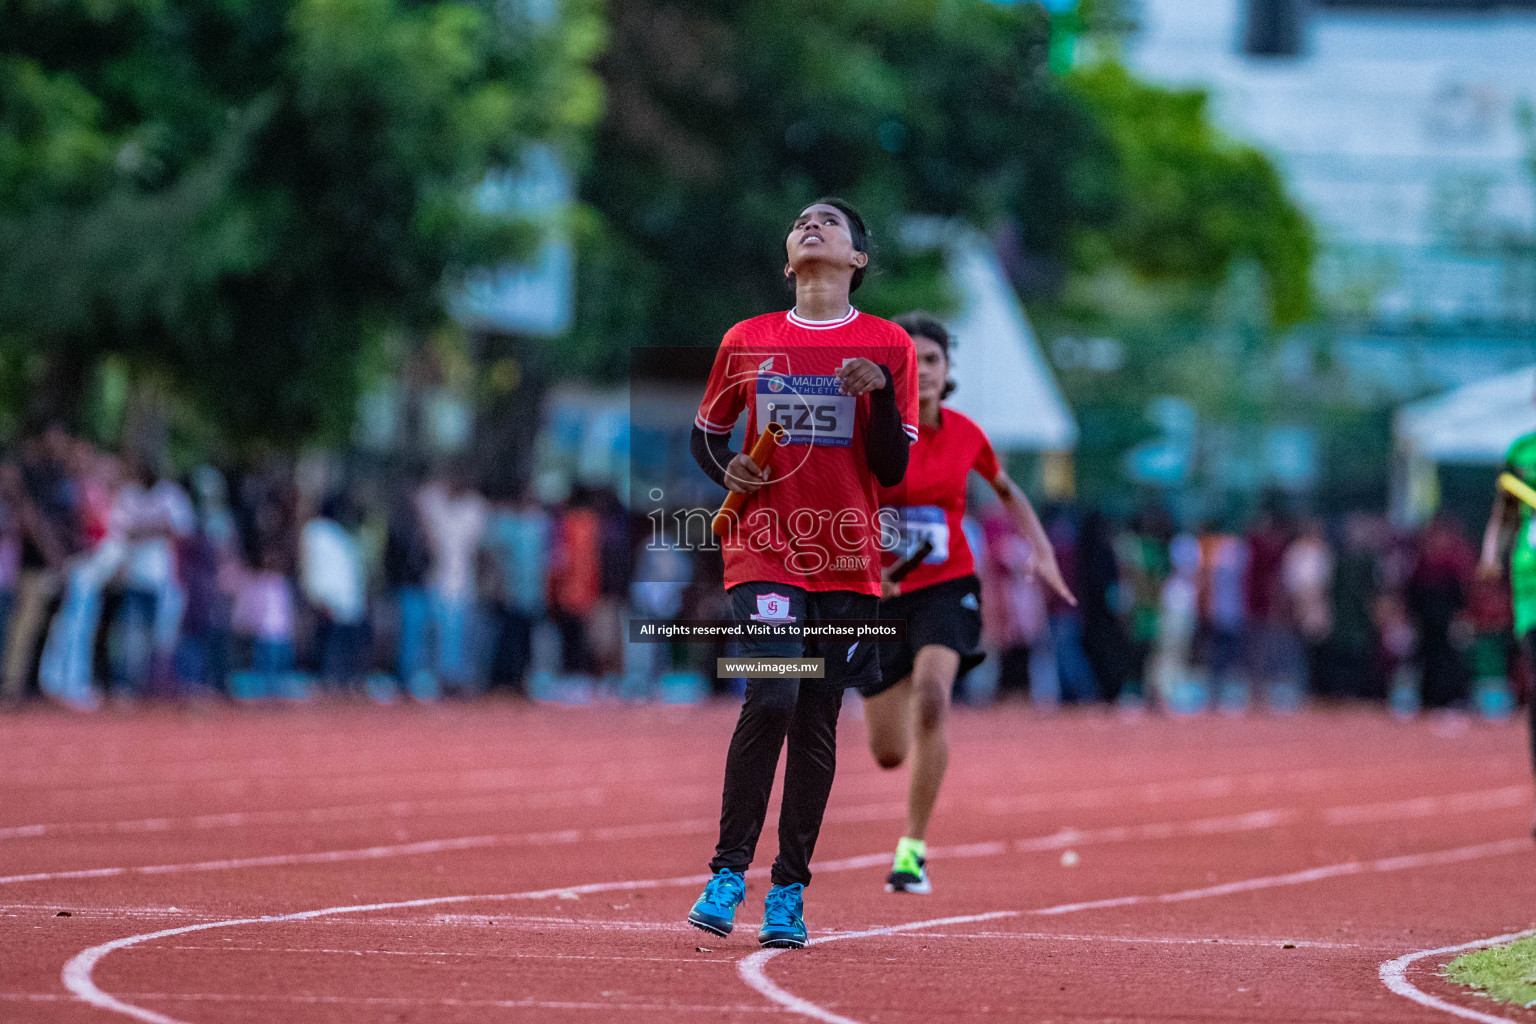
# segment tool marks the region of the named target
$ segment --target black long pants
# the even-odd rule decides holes
[[[770,875],[773,885],[808,884],[812,876],[809,867],[835,774],[837,721],[844,689],[816,680],[804,683],[797,679],[751,679],[729,748],[725,771],[719,841],[709,870],[729,869],[744,873],[749,866],[764,823],[781,748],[788,739],[788,754],[778,830],[780,847]]]

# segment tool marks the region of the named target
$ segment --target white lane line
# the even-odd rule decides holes
[[[569,829],[545,832],[471,836],[341,850],[222,859],[184,863],[137,866],[124,866],[0,876],[0,884],[114,877],[133,875],[152,875],[361,861],[498,847],[566,845],[587,842],[622,841],[700,832],[719,828],[716,819],[693,819],[686,821],[642,824],[591,829]]]
[[[355,923],[369,927],[407,927],[420,930],[424,925],[500,927],[506,929],[632,932],[654,934],[698,935],[692,927],[676,922],[565,917],[537,915],[439,914],[426,918],[362,918]],[[918,938],[1013,941],[1055,941],[1149,945],[1280,947],[1287,943],[1298,948],[1339,949],[1392,949],[1392,943],[1363,943],[1299,940],[1288,937],[1191,937],[1003,931],[936,932],[924,931]],[[531,956],[517,953],[440,953],[343,948],[315,950],[340,954],[375,953],[393,955],[448,956]],[[175,946],[171,949],[241,950],[275,952],[304,952],[308,950],[281,950],[265,947],[238,947],[226,945]],[[828,937],[844,934],[838,929],[817,933]]]
[[[425,923],[456,926],[470,925],[489,926],[528,926],[534,929],[561,928],[588,931],[674,932],[680,934],[703,934],[688,924],[681,922],[655,922],[639,920],[614,920],[528,915],[437,914],[428,919]],[[418,920],[398,922],[420,928],[424,921]],[[367,919],[364,923],[371,926],[380,922],[375,919]]]
[[[142,866],[120,866],[0,876],[0,885],[39,882],[351,862],[499,847],[619,841],[711,832],[719,826],[717,820],[701,818],[674,822],[513,834],[493,834],[297,854],[283,854]],[[1301,819],[1307,812],[1297,808],[1279,808],[1186,821],[1170,821],[1095,829],[1063,829],[1048,835],[1011,841],[992,841],[934,849],[933,856],[951,859],[996,856],[1009,852],[1024,853],[1063,849],[1076,845],[1171,838],[1271,828]],[[905,807],[897,802],[850,807],[829,811],[825,820],[832,822],[877,820],[902,813]],[[875,866],[888,858],[889,854],[871,854],[820,863],[816,870],[836,870]],[[1358,805],[1347,809],[1355,814],[1377,807],[1411,817],[1420,817],[1417,806],[1405,808],[1403,801],[1390,801],[1380,805]],[[1505,804],[1472,802],[1465,808],[1470,811],[1503,809]],[[1322,811],[1325,823],[1341,826],[1347,822],[1328,820],[1328,810]],[[1382,813],[1372,821],[1391,820],[1391,813]]]
[[[201,781],[162,781],[52,790],[41,788],[37,793],[15,794],[18,800],[28,796],[45,801],[50,808],[100,800],[118,802],[132,798],[148,798],[160,793],[172,797],[194,792],[201,796],[227,794],[246,796],[258,794],[290,797],[299,792],[336,795],[351,793],[376,794],[379,789],[399,789],[408,784],[419,790],[467,791],[502,790],[536,792],[568,783],[573,776],[584,777],[590,784],[615,785],[665,781],[689,770],[684,762],[664,774],[661,768],[637,770],[633,763],[604,762],[596,764],[574,764],[557,768],[541,767],[536,774],[521,768],[487,768],[423,772],[404,769],[388,773],[372,772],[335,776],[261,776]],[[640,757],[636,761],[647,762],[654,760]]]
[[[390,902],[333,907],[287,914],[204,922],[124,937],[83,950],[63,966],[62,981],[67,989],[88,1004],[153,1024],[185,1024],[173,1018],[127,1002],[101,990],[91,977],[98,962],[109,953],[159,939],[232,926],[306,920],[378,911],[481,902],[562,898],[608,892],[633,891],[703,884],[711,876],[703,874],[670,878],[590,884],[506,894],[445,896]],[[1343,864],[1158,896],[1130,896],[1026,911],[1012,910],[930,920],[816,939],[823,942],[1016,917],[1025,914],[1049,915],[1151,902],[1168,902],[1314,880],[1327,877],[1456,862],[1527,849],[1528,840],[1519,839],[1430,853]],[[771,1000],[798,1013],[801,1003],[817,1010],[807,1015],[835,1024],[847,1024],[848,1020],[779,989],[762,970],[768,959],[782,950],[764,950],[737,963],[743,978]],[[877,858],[848,858],[841,866],[819,865],[818,870],[851,870],[869,863],[884,864],[885,853]],[[748,873],[756,877],[768,872],[761,867]]]
[[[97,834],[151,832],[314,821],[359,820],[411,814],[497,808],[499,800],[528,800],[528,806],[568,806],[567,793],[578,803],[602,801],[603,787],[592,786],[579,790],[525,792],[507,784],[508,770],[469,770],[456,789],[504,791],[501,795],[460,798],[422,798],[301,810],[283,809],[176,816],[159,816],[115,821],[25,823],[0,827],[0,840],[32,838],[54,834]],[[969,809],[994,815],[1062,810],[1091,810],[1123,804],[1155,805],[1239,795],[1256,796],[1282,791],[1300,793],[1335,787],[1339,780],[1335,769],[1307,769],[1280,773],[1271,772],[1030,794],[985,800]],[[258,772],[243,780],[223,782],[219,785],[247,796],[257,789],[289,795],[292,788],[276,785]],[[1529,787],[1509,786],[1460,796],[1473,800],[1483,793],[1499,807],[1505,799],[1520,803],[1511,793],[1530,792]],[[687,787],[687,800],[705,791],[706,787]],[[324,777],[296,779],[303,784],[326,781]],[[161,787],[183,785],[169,782],[148,784]]]
[[[350,957],[379,956],[433,958],[588,960],[592,961],[690,963],[707,962],[735,962],[729,959],[694,956],[667,957],[486,951],[459,951],[310,947],[285,947],[254,945],[205,944],[158,947],[176,951],[297,955],[323,954]],[[1202,938],[1032,932],[933,932],[925,930],[915,938],[961,940],[1073,942],[1140,945],[1203,946],[1218,945],[1263,948],[1368,949],[1359,943],[1294,940],[1278,938]],[[692,932],[691,927],[664,923],[630,922],[641,927],[605,929],[648,933],[677,934]],[[581,925],[586,922],[565,920],[560,923]],[[823,937],[836,937],[841,932],[826,932]]]
[[[132,993],[127,998],[146,1001],[174,1001],[220,1003],[262,1003],[394,1007],[420,1007],[575,1010],[723,1013],[755,1013],[780,1014],[784,1011],[778,1006],[764,1006],[760,1004],[708,1005],[672,1003],[589,1002],[524,999],[509,1000],[446,998],[318,996],[292,994]],[[77,997],[55,993],[0,993],[0,1001],[25,1002],[73,1002]],[[158,1015],[155,1019],[172,1020]]]
[[[153,875],[372,860],[497,847],[566,845],[593,842],[618,842],[712,832],[718,828],[718,818],[699,818],[667,822],[526,833],[482,835],[296,854],[281,854],[154,865],[104,867],[0,876],[0,884],[104,878],[137,875]],[[876,820],[904,813],[904,803],[883,803],[829,811],[825,818],[831,822]]]
[[[1536,933],[1535,929],[1470,941],[1462,944],[1412,952],[1385,962],[1379,967],[1379,977],[1389,990],[1423,1006],[1484,1024],[1518,1024],[1516,1020],[1457,1005],[1422,991],[1407,979],[1407,972],[1413,963],[1424,958],[1463,952],[1513,941]]]
[[[652,962],[671,963],[732,962],[728,959],[694,956],[662,957],[486,951],[465,952],[461,951],[414,950],[215,945],[174,945],[166,948],[176,951],[249,953],[295,955],[327,954],[354,957],[382,956],[429,958],[520,959],[570,960],[616,962]]]
[[[75,784],[69,793],[128,787],[208,784],[223,785],[256,776],[284,783],[411,777],[423,774],[402,766],[396,751],[403,738],[418,744],[423,737],[409,729],[392,734],[366,733],[378,745],[370,749],[346,745],[344,736],[327,733],[310,743],[290,744],[277,755],[266,749],[248,756],[229,758],[207,756],[208,749],[220,749],[216,743],[176,761],[144,762],[142,746],[119,750],[114,753],[95,749],[89,756],[60,767],[63,771],[31,770],[33,761],[13,770],[0,772],[20,796],[30,796],[33,789],[45,796],[61,784]],[[471,774],[541,773],[556,781],[576,766],[586,775],[600,769],[621,774],[643,759],[643,744],[636,744],[632,733],[596,747],[611,756],[588,758],[575,765],[560,757],[496,758],[454,756],[465,748],[450,748],[446,756],[458,763],[438,767],[424,774],[438,777]],[[294,769],[296,765],[325,767],[322,773]],[[701,760],[709,755],[689,750],[687,757]],[[93,778],[79,778],[83,769],[95,770]],[[438,738],[458,737],[456,730]]]
[[[517,807],[548,808],[602,805],[610,792],[602,786],[550,792],[514,792],[469,797],[416,799],[304,809],[281,809],[151,817],[111,821],[33,823],[0,827],[0,840],[37,838],[52,835],[161,833],[178,830],[199,830],[279,824],[342,821],[371,821],[377,818],[459,813]],[[1286,773],[1272,773],[1104,787],[987,800],[975,809],[994,815],[1060,810],[1091,810],[1127,803],[1149,805],[1241,795],[1259,795],[1281,789],[1296,793],[1313,790],[1338,782],[1328,770],[1315,769]],[[1517,806],[1531,802],[1531,786],[1522,784],[1441,796],[1430,795],[1397,801],[1329,809],[1329,824],[1353,824],[1395,817],[1425,817]],[[667,802],[688,802],[713,789],[697,786],[666,791]],[[867,805],[869,809],[897,806],[903,814],[903,804]],[[842,820],[871,820],[849,817]]]
[[[1056,916],[1092,910],[1159,903],[1168,904],[1307,883],[1330,878],[1415,869],[1525,852],[1530,849],[1530,840],[1524,837],[1446,850],[1361,861],[1348,861],[1311,869],[1162,894],[1126,896],[1026,910],[1005,910],[975,915],[931,919],[849,933],[815,938],[813,945],[959,924],[1031,916]],[[827,1024],[863,1024],[789,992],[769,978],[766,972],[767,964],[786,949],[763,949],[738,961],[738,974],[746,985],[784,1008]],[[1500,1018],[1482,1017],[1491,1024],[1515,1024]]]
[[[591,786],[539,794],[507,794],[460,798],[401,800],[367,804],[354,804],[298,810],[281,809],[211,813],[177,817],[164,816],[108,821],[38,823],[0,828],[0,840],[58,835],[145,833],[339,821],[371,821],[378,818],[437,813],[460,813],[477,810],[566,808],[576,806],[602,806],[611,791],[604,787]],[[691,789],[678,800],[694,798]]]
[[[1529,806],[1532,801],[1532,788],[1528,785],[1513,785],[1504,787],[1437,796],[1427,796],[1389,803],[1380,803],[1331,808],[1324,812],[1325,822],[1333,825],[1367,823],[1393,819],[1436,817],[1446,814]]]
[[[1124,803],[1154,804],[1235,796],[1263,796],[1277,792],[1300,793],[1340,787],[1342,777],[1348,776],[1350,783],[1358,782],[1365,769],[1314,768],[1279,772],[1266,772],[1124,784],[1047,793],[1029,793],[988,799],[981,806],[993,814],[1051,810],[1092,809]],[[1510,765],[1509,757],[1476,759],[1484,774]],[[1402,774],[1401,766],[1387,766],[1376,770],[1394,781]]]
[[[180,1024],[169,1018],[122,1001],[98,989],[91,978],[96,963],[110,952],[160,938],[234,925],[308,919],[382,910],[442,905],[482,900],[539,899],[591,893],[702,884],[710,875],[695,875],[678,878],[621,883],[598,883],[594,885],[494,896],[437,897],[411,901],[341,907],[284,915],[206,922],[131,936],[88,949],[66,964],[63,975],[65,986],[92,1004],[157,1024]],[[1179,835],[1178,827],[1190,828],[1190,834],[1211,834],[1221,830],[1223,820],[1232,831],[1261,827],[1277,813],[1264,811],[1224,818],[1199,819],[1193,822],[1155,823],[1138,829],[1156,830],[1158,837]],[[818,863],[817,872],[856,870],[888,863],[888,851]],[[1008,843],[984,843],[964,847],[934,848],[933,855],[942,857],[999,855],[1008,851]],[[1071,832],[1073,844],[1082,845],[1096,841],[1115,842],[1137,837],[1137,828]],[[1023,840],[1019,842],[1064,841],[1061,833],[1038,840]],[[751,870],[750,877],[768,873],[766,867]],[[963,920],[988,920],[1000,915],[984,915]],[[1013,912],[1005,912],[1000,916],[1012,916]]]
[[[184,817],[155,817],[115,821],[69,822],[0,827],[0,840],[60,835],[145,833],[343,821],[374,821],[383,817],[427,816],[488,810],[567,809],[573,807],[602,807],[613,792],[605,787],[590,787],[540,794],[523,794],[344,805],[304,810],[275,810],[214,813]],[[857,821],[874,820],[905,812],[905,802],[888,802],[828,810],[828,820]],[[684,803],[715,795],[718,786],[667,787],[660,798],[663,803]]]
[[[1270,948],[1294,947],[1299,948],[1338,949],[1389,948],[1384,944],[1367,945],[1359,943],[1295,940],[1284,938],[1206,938],[1089,934],[1073,934],[1050,932],[1003,932],[999,931],[945,932],[923,931],[917,938],[932,939],[1068,942],[1150,945],[1228,946]]]
[[[567,894],[586,895],[602,892],[636,891],[688,885],[700,885],[709,880],[710,874],[602,883],[501,894],[456,895],[379,903],[329,907],[309,911],[199,923],[119,938],[84,950],[66,962],[61,975],[64,986],[79,999],[100,1009],[121,1014],[151,1024],[184,1024],[175,1018],[125,1001],[100,989],[92,977],[96,965],[109,953],[159,939],[222,928],[251,924],[270,924],[376,911],[449,905],[476,902],[561,898]]]

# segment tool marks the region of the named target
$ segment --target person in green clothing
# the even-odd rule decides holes
[[[1509,531],[1513,530],[1509,567],[1515,635],[1536,665],[1536,529],[1535,508],[1499,487],[1485,531],[1478,574],[1485,578],[1495,578],[1501,574],[1500,554],[1504,549]],[[1517,438],[1507,452],[1504,470],[1529,486],[1536,487],[1536,432]],[[1529,700],[1533,765],[1536,766],[1536,696]]]

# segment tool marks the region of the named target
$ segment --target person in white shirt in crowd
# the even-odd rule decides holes
[[[181,485],[163,477],[148,459],[134,457],[129,460],[129,478],[118,490],[111,514],[109,531],[126,543],[123,571],[123,603],[118,623],[121,656],[113,686],[127,696],[166,692],[174,687],[172,662],[184,608],[184,594],[178,576],[176,544],[195,530],[195,513],[189,497]]]
[[[361,548],[356,533],[356,518],[349,500],[341,493],[326,498],[317,514],[305,523],[300,533],[299,560],[301,591],[318,618],[315,638],[316,662],[322,682],[327,685],[356,686],[362,682],[367,641],[367,588]]]
[[[1204,709],[1208,694],[1193,672],[1192,650],[1198,624],[1198,576],[1201,558],[1199,542],[1192,534],[1181,532],[1171,539],[1169,551],[1171,572],[1160,589],[1158,633],[1149,668],[1152,692],[1164,709],[1178,713],[1190,713]]]
[[[1314,518],[1306,521],[1300,535],[1286,548],[1281,565],[1281,581],[1284,592],[1290,603],[1293,621],[1307,652],[1309,686],[1315,690],[1319,680],[1322,651],[1333,629],[1332,592],[1334,560],[1323,522]]]
[[[94,495],[90,504],[106,506],[100,529],[87,529],[86,548],[71,558],[66,568],[66,582],[62,603],[49,628],[39,668],[39,688],[47,697],[78,710],[93,710],[100,700],[94,677],[95,642],[103,610],[105,590],[122,569],[129,547],[113,514],[123,480],[121,461],[105,453],[96,455],[89,467],[82,466],[81,492]]]
[[[435,646],[432,677],[406,680],[412,696],[422,700],[435,699],[444,687],[466,694],[474,682],[474,664],[471,632],[476,607],[478,557],[488,518],[487,501],[471,484],[467,467],[457,463],[441,478],[428,481],[417,493],[416,504],[431,557],[427,585]]]

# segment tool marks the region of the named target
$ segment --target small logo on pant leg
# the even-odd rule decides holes
[[[962,607],[973,611],[979,609],[979,603],[975,593],[966,593],[959,602]]]
[[[790,598],[786,595],[770,592],[756,596],[756,601],[758,612],[749,616],[753,621],[776,622],[793,622]]]
[[[849,648],[844,662],[850,662],[859,643],[858,641],[855,641]]]

